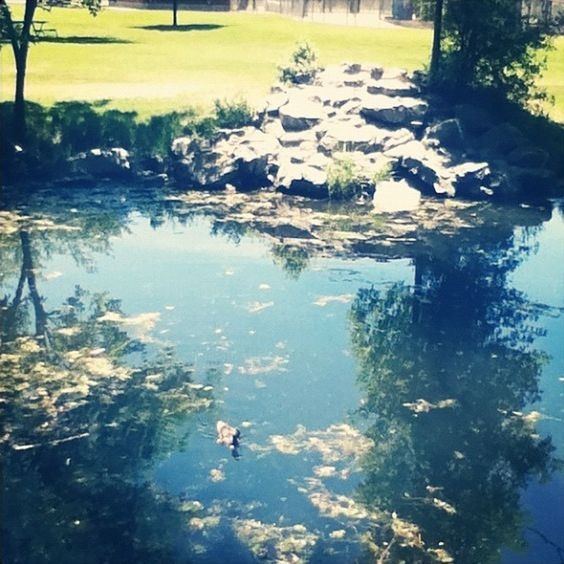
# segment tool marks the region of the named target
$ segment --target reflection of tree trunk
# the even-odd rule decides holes
[[[23,257],[23,268],[26,276],[35,314],[36,328],[36,337],[43,338],[46,346],[48,345],[47,324],[47,315],[43,306],[42,299],[38,292],[37,287],[35,274],[33,266],[33,260],[31,250],[31,244],[28,231],[21,231],[20,235]]]
[[[0,345],[3,340],[9,341],[14,339],[16,335],[16,314],[21,302],[26,279],[26,272],[24,266],[22,265],[20,276],[14,297],[11,304],[9,306],[7,298],[0,301],[0,305],[2,305],[2,310],[0,313]]]
[[[422,257],[418,256],[414,259],[415,272],[414,275],[414,295],[412,313],[412,320],[413,324],[420,324],[422,312],[421,309],[422,288],[423,276],[423,272],[424,270]]]

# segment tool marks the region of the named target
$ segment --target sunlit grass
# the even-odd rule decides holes
[[[288,19],[277,15],[205,12],[180,12],[179,23],[185,27],[178,31],[170,31],[171,11],[125,10],[107,9],[93,19],[85,10],[59,8],[48,12],[38,12],[36,19],[46,19],[49,27],[56,28],[61,42],[44,42],[33,45],[30,52],[27,92],[28,99],[48,105],[60,100],[108,100],[111,107],[138,111],[143,116],[194,106],[210,108],[215,98],[243,97],[254,103],[264,96],[275,79],[277,65],[286,62],[296,43],[306,40],[316,47],[323,64],[350,61],[371,63],[415,69],[427,63],[432,33],[426,29],[378,29],[327,25]],[[564,37],[556,41],[557,49],[551,53],[549,70],[541,82],[556,99],[556,106],[551,112],[556,119],[564,120]],[[9,46],[2,48],[2,77],[0,93],[4,101],[12,98],[14,81],[13,59]],[[165,30],[155,29],[150,26],[162,26]],[[21,8],[16,7],[16,13],[21,16]]]

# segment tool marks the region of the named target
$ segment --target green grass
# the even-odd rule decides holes
[[[287,19],[276,15],[232,13],[179,12],[179,24],[197,28],[178,31],[147,29],[148,26],[170,26],[171,11],[126,10],[108,9],[93,18],[84,10],[58,8],[48,12],[39,11],[35,19],[46,19],[49,27],[56,28],[61,39],[68,38],[66,42],[43,42],[31,46],[28,69],[27,98],[46,105],[62,100],[108,100],[108,107],[138,111],[143,116],[194,106],[210,109],[215,98],[227,99],[242,97],[255,104],[267,93],[277,74],[276,65],[287,62],[297,42],[308,41],[318,50],[321,64],[351,61],[402,67],[413,70],[427,63],[432,33],[425,29],[375,29],[326,25]],[[550,54],[550,65],[542,83],[557,100],[551,112],[553,119],[564,121],[564,37],[556,40],[556,50]],[[2,61],[1,100],[12,99],[14,79],[13,61],[10,46],[4,45],[0,55]],[[21,8],[15,7],[16,17],[21,17]]]
[[[322,64],[346,61],[378,63],[415,69],[426,61],[431,36],[427,30],[381,30],[332,26],[291,20],[275,15],[260,15],[232,13],[179,12],[179,24],[222,27],[177,32],[142,29],[146,26],[169,26],[171,19],[170,11],[123,10],[107,9],[92,19],[85,10],[58,8],[49,13],[40,12],[36,19],[45,19],[58,30],[59,37],[95,37],[98,43],[39,43],[32,46],[30,52],[27,98],[47,105],[60,100],[82,100],[111,99],[111,106],[121,109],[134,109],[145,115],[191,106],[211,107],[214,99],[240,97],[256,102],[267,93],[277,74],[276,65],[287,62],[298,41],[308,41],[318,50]],[[3,100],[11,99],[14,79],[12,54],[8,45],[2,49],[2,78],[1,95]],[[100,43],[105,39],[126,41],[128,43]]]

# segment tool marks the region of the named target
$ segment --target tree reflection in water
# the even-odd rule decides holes
[[[1,334],[0,367],[2,374],[0,412],[3,424],[0,448],[2,459],[2,559],[7,562],[156,562],[171,561],[176,542],[186,531],[187,518],[178,502],[154,488],[145,475],[158,459],[181,448],[192,428],[190,415],[208,408],[214,403],[210,394],[191,384],[192,369],[176,360],[173,351],[151,341],[148,333],[156,317],[150,313],[126,318],[118,301],[105,294],[90,294],[79,288],[58,309],[47,312],[38,287],[40,264],[33,259],[52,252],[55,244],[77,240],[75,230],[62,230],[50,238],[40,231],[38,222],[33,223],[7,237],[10,259],[3,264],[20,273],[14,293],[3,300],[0,320]],[[104,223],[104,242],[121,225]],[[85,237],[81,238],[100,248],[100,239]],[[80,245],[73,252],[80,254]]]
[[[516,267],[522,254],[512,237],[492,238],[482,244],[454,241],[434,255],[419,254],[415,259],[415,287],[397,284],[386,290],[362,289],[353,304],[351,314],[352,343],[360,368],[358,380],[366,396],[361,411],[369,426],[367,434],[375,443],[364,462],[365,477],[357,492],[365,504],[395,513],[394,521],[414,524],[413,535],[398,535],[394,524],[372,535],[370,546],[382,561],[417,561],[498,562],[502,548],[525,548],[521,533],[527,517],[520,508],[520,490],[532,479],[546,479],[556,467],[550,438],[541,439],[534,430],[535,414],[523,416],[522,409],[539,398],[539,379],[545,358],[532,345],[540,332],[535,326],[535,310],[522,293],[508,287],[508,274]]]

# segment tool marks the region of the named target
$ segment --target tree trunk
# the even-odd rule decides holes
[[[25,96],[24,93],[26,73],[28,45],[22,45],[15,56],[16,68],[16,82],[14,106],[13,121],[14,133],[14,137],[17,142],[21,143],[25,142],[26,134]]]
[[[434,24],[433,41],[430,68],[430,80],[432,84],[436,82],[439,76],[441,57],[442,20],[443,18],[443,0],[436,0],[435,5]]]
[[[178,4],[178,0],[173,0],[173,27],[177,27],[177,18]]]

